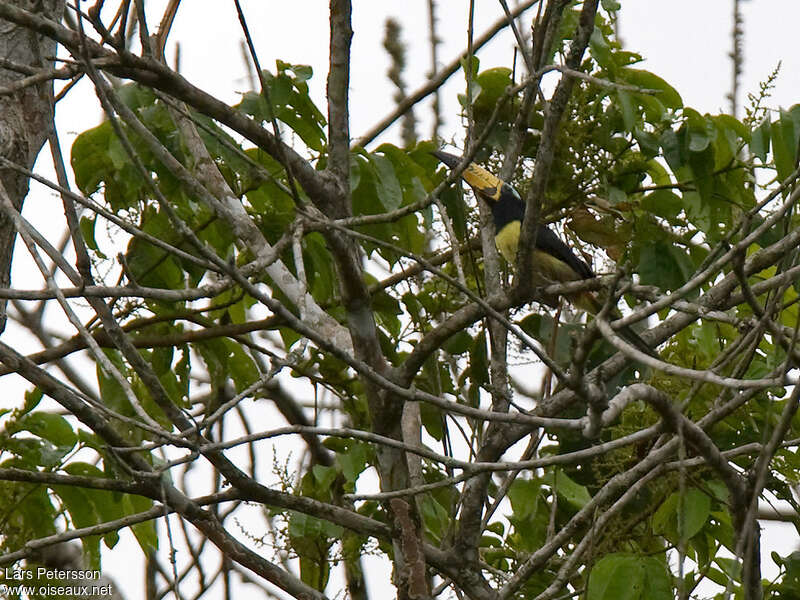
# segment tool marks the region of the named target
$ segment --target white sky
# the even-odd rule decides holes
[[[732,20],[732,0],[622,0],[621,35],[628,49],[641,53],[647,61],[641,66],[663,77],[679,91],[685,103],[703,112],[727,111],[731,76],[730,53]],[[409,92],[423,84],[430,69],[427,26],[427,1],[383,2],[376,0],[354,0],[354,29],[351,95],[352,136],[356,138],[391,110],[394,91],[385,76],[389,61],[382,47],[385,19],[392,15],[404,25],[403,37],[408,49],[406,80]],[[198,0],[183,2],[170,40],[181,42],[181,71],[188,80],[232,104],[248,88],[239,43],[241,36],[232,1]],[[328,5],[322,0],[296,0],[292,2],[243,1],[263,68],[274,69],[275,59],[313,66],[312,94],[323,112],[328,46]],[[800,19],[800,4],[793,0],[743,1],[745,67],[740,86],[744,93],[754,91],[782,59],[783,67],[774,93],[773,104],[787,107],[800,101],[800,58],[796,46],[796,27]],[[142,597],[143,571],[141,555],[130,534],[124,533],[119,549],[105,555],[104,572],[115,578],[129,600]],[[67,148],[76,134],[99,123],[100,113],[92,91],[83,83],[72,97],[58,107],[62,138]],[[438,12],[441,64],[447,64],[466,46],[467,2],[440,0]],[[447,138],[456,133],[459,125],[457,95],[463,88],[463,76],[458,72],[441,92],[447,127],[441,133]],[[60,230],[60,205],[54,212],[52,194],[32,193],[25,205],[25,214],[46,230],[49,224],[36,217],[53,214],[53,236]],[[502,35],[479,53],[482,68],[511,65],[513,43],[510,35]],[[477,36],[503,14],[499,3],[493,1],[476,1],[475,31]],[[793,530],[770,527],[765,552],[775,543],[783,552],[797,542]],[[21,259],[14,272],[15,285],[23,287],[31,268]],[[424,123],[417,131],[423,138],[430,132],[428,112],[416,109]],[[151,0],[153,28],[165,2]],[[397,141],[397,130],[390,130],[379,141]],[[24,248],[18,247],[17,258],[25,254]],[[41,168],[49,162],[43,153]]]

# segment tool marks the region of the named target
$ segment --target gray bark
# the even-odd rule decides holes
[[[53,81],[47,81],[0,97],[0,157],[31,169],[47,137],[52,121],[51,93]],[[36,35],[29,30],[0,19],[0,87],[5,87],[43,68],[52,68],[57,45],[53,40]],[[14,225],[4,216],[0,214],[0,287],[9,288],[14,243],[16,236]],[[17,209],[21,209],[29,188],[28,178],[9,169],[0,169],[0,181]],[[57,22],[61,20],[65,4],[64,0],[17,0],[20,7],[36,12]],[[0,334],[5,330],[7,301],[0,300]]]

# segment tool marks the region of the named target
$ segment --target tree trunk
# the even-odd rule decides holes
[[[0,96],[0,157],[30,170],[47,137],[52,121],[51,93],[53,81],[49,80],[40,84],[28,86],[16,92]],[[39,36],[22,27],[0,20],[0,88],[5,88],[41,69],[52,68],[57,45],[53,40]],[[0,288],[9,288],[13,249],[16,233],[14,226],[4,215],[0,215]],[[0,168],[0,182],[16,208],[20,211],[29,187],[28,177],[8,168]],[[17,0],[20,7],[40,14],[57,22],[61,20],[65,4],[64,0]],[[4,331],[6,323],[6,300],[0,300],[0,334]]]

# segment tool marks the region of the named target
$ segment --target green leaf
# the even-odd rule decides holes
[[[108,257],[99,249],[95,236],[95,230],[97,218],[95,214],[92,218],[84,216],[80,218],[80,226],[81,234],[88,248],[94,251],[99,256],[97,257],[104,259]]]
[[[771,134],[774,160],[778,175],[779,180],[785,180],[794,170],[798,145],[798,137],[800,134],[800,127],[796,124],[792,113],[782,110],[779,119],[771,124]]]
[[[337,460],[341,466],[343,475],[348,482],[355,483],[359,476],[367,466],[368,451],[364,444],[358,443],[354,443],[345,453],[341,453],[336,456]]]
[[[171,370],[174,349],[171,345],[166,347],[158,348],[153,348],[153,349],[150,355],[150,363],[154,371],[158,375],[162,375]]]
[[[427,533],[433,537],[435,542],[439,543],[448,531],[451,524],[450,516],[446,508],[429,495],[423,495],[421,505],[421,514],[425,528]]]
[[[35,409],[43,398],[43,392],[40,388],[36,387],[31,390],[26,391],[24,395],[24,405],[21,410],[21,414],[25,414]]]
[[[517,551],[530,552],[540,547],[545,542],[550,514],[550,508],[542,497],[540,481],[534,480],[516,479],[509,489],[508,497],[511,503],[512,510],[508,520],[513,526],[512,534],[506,539],[509,546]]]
[[[40,466],[48,468],[52,468],[60,464],[64,456],[71,450],[71,446],[58,446],[39,438],[25,438],[15,437],[5,439],[3,443],[3,449],[16,457],[15,462],[16,466],[31,469]]]
[[[762,123],[753,130],[749,147],[752,154],[760,159],[762,163],[766,162],[770,146],[770,140],[771,126],[770,119],[766,118]]]
[[[135,83],[128,83],[115,88],[115,93],[119,95],[120,99],[130,108],[134,110],[138,110],[145,107],[151,106],[155,103],[156,97],[151,89]]]
[[[689,132],[689,148],[690,152],[697,152],[695,153],[703,152],[708,147],[711,140],[705,131]]]
[[[73,142],[70,160],[77,186],[84,195],[91,195],[96,191],[107,174],[113,167],[107,152],[113,132],[110,122],[105,122],[100,125],[82,133]]]
[[[311,149],[322,153],[325,143],[324,116],[310,99],[307,81],[312,73],[311,67],[286,63],[282,61],[277,61],[277,76],[265,70],[264,74],[269,94],[270,103],[260,94],[249,92],[243,95],[243,101],[236,107],[259,121],[271,121],[274,117],[285,123]]]
[[[508,496],[512,506],[514,516],[518,518],[523,518],[531,515],[536,512],[536,504],[541,488],[540,482],[534,480],[522,479],[515,479],[509,490]]]
[[[110,521],[118,519],[125,515],[122,494],[109,491],[84,488],[86,498],[91,504],[100,521]],[[94,465],[85,462],[77,461],[64,466],[64,471],[72,475],[105,479],[109,476]],[[103,536],[106,546],[112,548],[117,542],[119,538],[117,532],[112,531]]]
[[[306,236],[303,240],[303,256],[306,274],[308,280],[309,290],[314,298],[322,302],[329,302],[335,295],[337,288],[336,274],[333,266],[334,262],[321,234],[314,232]]]
[[[637,98],[644,112],[645,121],[654,124],[663,122],[671,124],[672,118],[663,103],[659,101],[658,96],[640,95]]]
[[[642,247],[637,269],[643,285],[655,285],[666,290],[675,290],[689,279],[694,271],[692,262],[683,249],[673,244],[660,240],[656,240]]]
[[[218,389],[229,379],[233,382],[236,390],[240,392],[254,383],[260,377],[258,369],[250,356],[244,351],[243,346],[229,339],[214,339],[199,342],[194,345],[207,367],[211,380],[212,387]]]
[[[714,560],[726,576],[736,582],[741,582],[741,563],[735,559],[723,557],[718,557]]]
[[[690,141],[689,164],[695,185],[704,203],[709,203],[713,202],[714,184],[714,167],[715,163],[714,150],[713,146],[707,143],[702,151],[691,151],[691,143]]]
[[[553,344],[553,336],[557,331],[557,337],[555,338],[554,357],[558,363],[566,363],[571,356],[575,338],[584,330],[585,325],[577,323],[565,323],[557,322],[551,315],[544,313],[533,313],[526,316],[520,323],[521,328],[530,336],[549,347]]]
[[[230,378],[233,382],[237,393],[241,392],[248,387],[257,381],[260,375],[258,369],[253,360],[243,349],[242,345],[235,342],[226,338],[224,341],[227,351],[227,356],[221,357]]]
[[[479,69],[480,61],[477,56],[473,55],[474,56],[466,56],[460,59],[460,63],[466,80],[469,72],[470,66],[472,71],[469,78],[474,82],[477,78]]]
[[[105,404],[111,409],[129,416],[135,414],[127,398],[125,391],[117,380],[105,372],[97,362],[96,371],[99,390]],[[127,368],[116,351],[112,350],[103,350],[107,357],[118,369],[124,376],[127,372]]]
[[[151,520],[132,525],[131,530],[136,538],[143,552],[147,554],[158,549],[158,538],[156,530],[155,521]],[[123,498],[124,514],[131,515],[149,510],[153,505],[153,501],[148,498],[129,494],[124,494]]]
[[[317,482],[323,489],[327,488],[330,489],[336,478],[338,473],[335,467],[329,466],[325,466],[317,464],[312,467],[312,472],[314,477]]]
[[[631,94],[626,91],[618,89],[616,92],[618,103],[626,131],[633,132],[636,127],[636,116],[634,104]]]
[[[488,382],[488,358],[486,344],[486,334],[484,329],[475,339],[470,352],[470,372],[472,381],[478,385],[482,385]]]
[[[342,528],[306,514],[293,511],[290,511],[288,532],[291,537],[309,537],[313,538],[322,537],[331,537],[338,532],[341,533]]]
[[[644,89],[657,90],[657,99],[669,109],[678,109],[683,106],[682,99],[678,92],[662,78],[648,71],[628,68],[620,69],[620,80],[631,85],[634,85]]]
[[[558,495],[569,503],[574,509],[581,509],[592,499],[586,487],[577,483],[568,476],[560,469],[555,469],[555,480],[554,487]]]
[[[646,598],[654,600],[669,600],[674,599],[672,578],[667,567],[661,558],[654,556],[643,558],[642,562],[645,573],[645,581],[647,588],[647,593]]]
[[[638,556],[623,554],[611,554],[600,559],[592,568],[587,589],[587,600],[636,600],[646,597],[645,574]]]
[[[685,493],[681,504],[681,493],[675,492],[668,497],[657,510],[653,517],[653,533],[665,535],[671,542],[676,543],[681,539],[689,539],[695,536],[705,525],[710,515],[711,509],[711,498],[706,494],[695,488],[689,488]]]
[[[86,490],[75,486],[63,485],[56,485],[52,488],[61,499],[70,515],[71,522],[75,528],[86,527],[97,524],[99,521],[92,502],[90,502],[86,494]]]
[[[720,114],[712,117],[712,119],[719,128],[731,131],[735,134],[735,136],[745,141],[750,141],[751,137],[751,133],[748,127],[742,122],[731,115],[725,114]]]
[[[461,330],[447,340],[443,346],[443,349],[450,354],[457,355],[466,352],[470,347],[473,341],[467,330]]]
[[[608,199],[612,206],[617,206],[626,203],[628,200],[627,194],[622,190],[611,185],[608,189]]]
[[[288,530],[293,550],[297,553],[300,563],[301,578],[305,583],[319,589],[323,589],[327,583],[330,571],[328,556],[331,539],[340,538],[344,532],[342,528],[301,513],[290,512]]]
[[[276,65],[278,72],[292,71],[295,81],[300,82],[304,82],[312,78],[313,74],[313,68],[308,65],[298,65],[285,62],[279,59],[276,59]]]
[[[377,292],[372,299],[372,307],[375,313],[376,319],[380,325],[386,329],[392,337],[392,343],[395,347],[391,349],[392,353],[396,351],[397,339],[400,336],[402,324],[397,315],[404,314],[397,299],[384,292]]]
[[[241,102],[235,107],[258,121],[268,121],[272,119],[272,114],[264,97],[259,92],[248,91],[243,94]]]
[[[278,116],[280,120],[287,124],[311,149],[321,153],[325,146],[325,136],[324,131],[321,125],[307,118],[303,113],[299,113],[287,108],[286,110],[280,111]]]
[[[587,600],[670,600],[674,597],[671,578],[663,562],[655,557],[643,557],[636,555],[620,553],[605,555],[592,567],[586,595]]]
[[[595,27],[591,32],[589,47],[591,55],[597,62],[599,66],[613,75],[617,70],[617,65],[613,58],[610,46],[599,28]]]
[[[20,430],[24,430],[29,431],[37,436],[47,440],[60,447],[72,448],[77,441],[77,437],[72,427],[69,423],[63,416],[51,413],[43,412],[35,412],[26,415],[17,421],[16,427]]]
[[[634,128],[633,135],[643,153],[649,157],[655,157],[659,152],[659,139],[654,134],[643,129],[638,126]]]
[[[480,92],[473,100],[474,112],[479,120],[487,120],[494,109],[498,101],[503,97],[508,86],[512,85],[512,70],[505,67],[498,67],[485,70],[478,74],[476,80],[477,86],[479,86]]]
[[[51,501],[51,497],[46,486],[23,483],[9,482],[1,482],[0,487],[4,500],[9,503],[4,506],[5,512],[4,535],[8,534],[14,529],[25,532],[30,539],[56,534],[56,511]]]
[[[778,598],[785,599],[795,599],[800,597],[800,552],[796,551],[785,557],[781,557],[777,552],[772,552],[772,558],[777,565],[781,566],[784,574],[777,586]]]
[[[677,133],[671,129],[666,129],[660,136],[659,141],[665,159],[672,170],[676,171],[684,165],[684,157],[681,148],[681,143]]]
[[[385,210],[389,211],[398,209],[402,204],[402,191],[392,163],[386,158],[380,155],[374,153],[369,155],[369,159],[375,168],[375,172],[377,176],[376,180],[378,185],[378,198]]]
[[[139,238],[133,238],[129,243],[126,254],[127,265],[136,281],[140,285],[168,289],[179,289],[185,286],[183,271],[171,256],[166,255],[164,251]],[[164,237],[156,233],[156,237]]]
[[[442,413],[441,409],[423,401],[420,405],[420,414],[422,424],[428,434],[437,441],[441,441],[444,436],[444,431]],[[449,386],[452,388],[452,384]]]
[[[671,191],[666,189],[659,189],[647,194],[642,200],[642,208],[650,213],[663,218],[671,220],[678,216],[683,208],[683,201],[678,195]]]

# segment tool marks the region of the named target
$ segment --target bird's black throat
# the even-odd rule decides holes
[[[496,233],[500,231],[511,222],[523,220],[525,211],[525,205],[514,188],[508,184],[504,183],[502,187],[500,196],[498,200],[489,203],[492,213]]]

